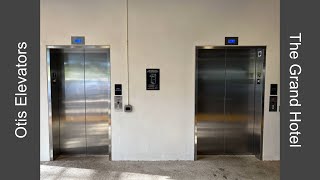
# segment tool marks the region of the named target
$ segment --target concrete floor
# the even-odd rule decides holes
[[[48,162],[41,162],[41,179],[46,180],[71,179],[78,180],[82,179],[99,180],[124,180],[128,179],[133,180],[167,180],[171,179],[182,180],[193,180],[197,179],[202,180],[250,180],[273,180],[280,179],[280,165],[279,161],[275,162],[265,161],[260,161],[253,156],[211,156],[201,157],[196,161],[153,161],[149,162],[141,161],[109,161],[108,157],[100,156],[88,157],[61,157],[54,161]]]

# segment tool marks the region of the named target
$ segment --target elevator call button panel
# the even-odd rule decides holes
[[[269,111],[272,112],[277,112],[277,106],[278,102],[277,104],[278,98],[277,96],[270,96],[269,103]]]
[[[122,111],[123,106],[122,97],[123,96],[114,96],[114,109],[117,111]]]

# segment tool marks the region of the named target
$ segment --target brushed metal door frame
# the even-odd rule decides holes
[[[265,73],[266,59],[266,54],[267,46],[220,46],[207,45],[203,46],[196,46],[195,49],[195,75],[194,73],[195,81],[195,104],[194,109],[195,107],[194,122],[194,160],[197,160],[198,156],[197,151],[197,145],[198,131],[196,115],[197,115],[197,106],[196,104],[198,100],[198,94],[197,96],[198,90],[198,63],[197,65],[198,57],[198,50],[203,49],[232,49],[251,48],[258,49],[263,51],[263,59],[259,58],[258,59],[263,61],[261,65],[262,67],[261,72],[262,70],[261,77],[261,89],[260,87],[261,94],[261,98],[259,102],[261,103],[261,113],[259,116],[261,117],[260,122],[260,137],[259,146],[260,150],[259,153],[254,152],[256,157],[261,160],[262,160],[263,147],[263,133],[264,113],[264,108],[265,88],[265,77],[266,71]],[[255,82],[257,81],[257,77],[255,73]],[[256,65],[256,71],[257,69],[257,63]]]
[[[53,122],[52,112],[51,85],[51,77],[50,58],[50,50],[53,49],[70,49],[75,48],[94,49],[109,49],[109,53],[110,51],[110,46],[108,45],[80,45],[82,46],[76,45],[47,45],[46,48],[46,61],[47,81],[47,90],[48,110],[48,119],[49,139],[49,150],[50,160],[52,161],[54,157],[53,148],[53,133],[52,128]],[[111,111],[110,113],[110,119],[108,123],[109,128],[108,135],[110,139],[109,152],[109,159],[112,160],[112,154],[111,149],[112,142],[111,144],[112,139],[111,132]],[[111,60],[110,62],[110,72],[111,70]],[[111,71],[110,73],[110,79],[111,77]],[[111,80],[110,83],[111,85]]]

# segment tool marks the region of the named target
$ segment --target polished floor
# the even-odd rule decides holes
[[[41,180],[62,180],[66,179],[79,180],[83,179],[86,180],[151,180],[203,180],[270,180],[275,180],[280,179],[280,165],[279,161],[260,161],[253,156],[212,156],[200,157],[198,161],[153,161],[149,162],[141,161],[109,161],[107,156],[95,156],[91,157],[59,157],[57,160],[49,162],[41,162]]]

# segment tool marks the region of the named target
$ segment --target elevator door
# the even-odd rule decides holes
[[[108,154],[110,142],[109,133],[110,113],[111,86],[110,88],[110,68],[109,53],[104,50],[106,49],[85,49],[85,100],[86,128],[87,154]]]
[[[254,154],[259,155],[260,149],[262,110],[262,92],[264,81],[263,73],[264,53],[264,48],[244,47],[233,48],[227,47],[219,47],[211,49],[197,48],[197,54],[196,103],[197,141],[197,152],[199,155],[222,154]]]
[[[54,158],[61,154],[73,155],[80,154],[109,154],[110,137],[109,136],[110,112],[110,70],[109,49],[105,48],[87,48],[79,47],[77,48],[66,47],[62,48],[53,48],[49,49],[50,65],[51,94],[52,108],[52,128],[53,154]]]

